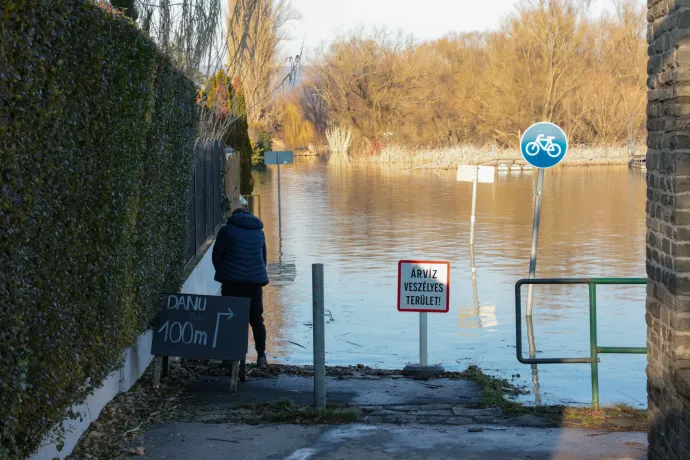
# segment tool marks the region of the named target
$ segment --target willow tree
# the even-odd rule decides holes
[[[284,141],[289,148],[305,148],[311,143],[314,137],[314,128],[311,122],[305,119],[300,106],[292,102],[287,102],[282,105],[280,116],[280,123],[282,127]]]

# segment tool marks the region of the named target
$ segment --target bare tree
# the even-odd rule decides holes
[[[405,113],[424,102],[422,89],[431,73],[419,55],[412,39],[400,33],[392,33],[385,29],[377,29],[370,32],[358,31],[348,36],[335,40],[327,51],[322,51],[309,69],[309,90],[322,99],[328,108],[330,120],[344,127],[351,127],[371,143],[377,143],[384,133],[397,129],[404,121]]]
[[[302,94],[299,100],[305,119],[311,122],[317,135],[323,137],[328,126],[328,109],[325,102],[310,85],[302,85]]]
[[[138,13],[138,21],[142,28],[159,46],[165,53],[172,57],[179,68],[191,74],[198,73],[203,63],[217,51],[214,47],[222,21],[221,0],[137,0],[136,9]]]
[[[333,125],[351,129],[354,141],[363,137],[373,144],[385,133],[386,142],[417,146],[440,146],[452,144],[496,144],[515,147],[524,129],[536,121],[548,120],[560,124],[574,143],[616,143],[626,140],[629,114],[643,112],[646,99],[646,46],[642,31],[645,24],[644,10],[636,0],[614,0],[615,14],[596,18],[588,13],[590,0],[522,0],[498,32],[453,35],[431,42],[416,44],[384,30],[370,32],[358,30],[332,41],[328,47],[321,51],[308,69],[301,102],[304,116],[318,128],[318,120],[324,120],[324,127]],[[633,129],[643,135],[643,118],[637,116]],[[362,152],[354,145],[352,155]]]
[[[278,57],[280,44],[286,37],[285,26],[291,21],[299,18],[299,14],[292,8],[287,0],[256,0],[256,4],[251,6],[254,10],[248,23],[246,30],[244,24],[236,22],[228,25],[230,32],[228,36],[228,47],[233,50],[240,50],[243,66],[237,71],[243,86],[248,106],[248,119],[251,124],[257,124],[265,117],[267,109],[271,102],[271,96],[287,76],[287,82],[291,83],[294,78],[293,68],[299,65],[299,55],[295,58],[289,58],[287,75],[278,76],[280,65],[280,61]],[[230,10],[238,9],[240,13],[250,6],[244,0],[228,0]]]

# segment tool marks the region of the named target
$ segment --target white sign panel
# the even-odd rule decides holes
[[[450,263],[443,261],[431,261],[401,260],[398,267],[398,310],[413,312],[432,312],[447,313],[449,309],[449,301]]]
[[[495,167],[491,166],[483,166],[459,165],[457,171],[457,181],[462,182],[473,182],[475,179],[476,174],[479,183],[494,183]],[[478,173],[476,172],[478,167]]]

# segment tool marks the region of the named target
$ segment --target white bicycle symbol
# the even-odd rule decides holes
[[[544,150],[550,157],[555,158],[559,157],[562,153],[562,149],[560,145],[552,143],[555,136],[549,136],[545,137],[543,134],[539,134],[535,140],[527,144],[525,149],[528,156],[536,156],[540,150]]]

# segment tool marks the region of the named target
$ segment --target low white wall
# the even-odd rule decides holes
[[[203,295],[220,295],[221,285],[213,279],[215,272],[212,262],[212,253],[215,242],[209,247],[204,256],[184,283],[180,293]]]
[[[127,392],[143,374],[154,357],[150,354],[152,337],[152,331],[147,331],[139,336],[135,344],[124,352],[125,357],[123,366],[111,374],[102,385],[91,394],[84,403],[75,407],[76,412],[82,414],[82,420],[66,420],[62,422],[66,430],[62,451],[58,452],[56,445],[47,436],[37,453],[32,456],[30,460],[52,460],[56,458],[64,459],[71,453],[82,435],[88,428],[91,423],[97,419],[105,405],[121,392]],[[204,295],[218,295],[220,291],[220,284],[213,280],[214,272],[211,258],[213,246],[211,244],[201,260],[184,283],[181,292],[186,293]]]

